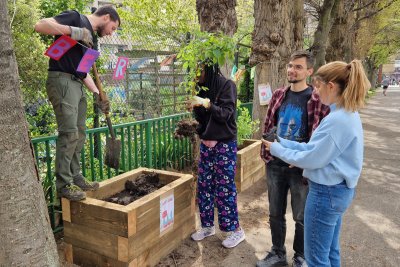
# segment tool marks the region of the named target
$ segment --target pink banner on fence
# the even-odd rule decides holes
[[[129,59],[126,57],[119,57],[117,62],[116,67],[114,71],[113,78],[115,80],[119,80],[123,79],[127,68]]]
[[[80,72],[88,73],[90,70],[92,66],[98,57],[99,57],[100,53],[97,51],[89,48],[84,55],[78,66],[77,71]]]
[[[67,51],[75,45],[76,45],[77,41],[65,35],[63,35],[59,38],[46,50],[45,55],[48,56],[53,59],[58,61]]]

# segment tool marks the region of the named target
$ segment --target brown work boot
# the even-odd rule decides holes
[[[84,191],[93,191],[98,189],[99,187],[99,183],[97,182],[91,182],[86,179],[83,175],[79,174],[79,175],[73,178],[73,181],[75,185],[79,187]]]
[[[63,197],[72,201],[78,201],[82,200],[86,198],[86,193],[82,191],[82,189],[75,185],[68,185],[60,189],[58,192],[58,197]]]

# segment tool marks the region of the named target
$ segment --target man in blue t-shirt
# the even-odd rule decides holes
[[[289,165],[280,159],[272,157],[262,144],[261,157],[266,162],[267,172],[267,185],[269,205],[269,218],[272,241],[272,248],[265,258],[257,262],[258,267],[284,266],[288,264],[286,256],[285,240],[286,236],[286,221],[285,217],[289,189],[291,196],[291,203],[295,228],[293,247],[294,251],[293,266],[298,267],[305,266],[304,251],[304,211],[305,203],[308,192],[308,185],[302,174],[302,169]],[[319,122],[328,114],[329,108],[321,103],[318,96],[307,83],[307,79],[313,72],[313,59],[310,53],[306,51],[297,51],[291,55],[290,61],[287,65],[287,76],[290,86],[275,90],[271,99],[264,124],[264,133],[269,132],[273,127],[277,127],[277,135],[282,138],[299,142],[308,142],[314,129],[318,126]]]
[[[76,11],[66,11],[52,18],[45,18],[36,23],[35,31],[48,35],[54,35],[56,40],[62,35],[68,35],[79,42],[65,53],[59,60],[50,59],[46,87],[47,93],[55,113],[58,129],[58,137],[56,147],[56,160],[55,165],[56,185],[58,196],[77,201],[84,199],[86,195],[84,191],[97,189],[99,185],[97,182],[88,182],[80,171],[80,153],[84,145],[85,139],[87,100],[83,84],[98,98],[99,91],[90,75],[77,71],[78,66],[87,49],[93,45],[95,31],[99,37],[110,35],[120,26],[120,19],[118,14],[112,6],[104,6],[97,9],[95,13],[87,16],[80,14]],[[106,113],[110,110],[108,100],[98,102],[101,110]]]

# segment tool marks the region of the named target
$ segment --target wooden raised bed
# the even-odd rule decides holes
[[[157,264],[161,258],[167,255],[181,243],[195,228],[195,199],[193,179],[192,175],[143,168],[139,168],[107,180],[100,183],[99,189],[93,192],[87,192],[86,200],[75,202],[62,198],[62,204],[64,228],[64,240],[66,244],[65,252],[67,261],[81,266],[118,267],[153,266]],[[136,179],[140,174],[153,171],[159,174],[160,180],[169,184],[125,206],[101,200],[123,190],[125,181]],[[164,211],[159,207],[166,208],[161,203],[169,202],[169,208]],[[161,225],[160,216],[165,219]],[[168,213],[174,217],[166,216]]]
[[[266,172],[265,162],[261,159],[260,155],[261,141],[248,139],[243,141],[243,148],[239,149],[237,153],[237,166],[235,178],[235,182],[237,187],[238,192],[244,191],[261,178],[265,178]]]

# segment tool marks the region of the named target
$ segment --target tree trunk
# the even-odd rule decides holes
[[[198,13],[199,22],[201,27],[201,31],[214,32],[221,32],[229,36],[233,36],[237,29],[237,19],[235,7],[236,7],[236,0],[196,0],[196,9]]]
[[[349,62],[352,58],[352,46],[351,44],[353,40],[352,35],[353,35],[352,31],[353,27],[352,26],[354,22],[354,12],[353,14],[354,1],[341,0],[337,0],[333,8],[332,14],[336,15],[333,19],[333,25],[331,31],[329,35],[329,46],[327,49],[326,58],[326,62],[337,61],[337,60]]]
[[[318,25],[316,31],[314,35],[314,42],[311,48],[313,54],[315,59],[314,71],[317,71],[319,67],[325,64],[326,49],[327,47],[329,33],[332,26],[333,18],[335,14],[331,13],[338,10],[333,8],[336,1],[337,2],[341,0],[325,0],[319,13],[319,18]]]
[[[28,133],[28,129],[23,107],[19,85],[19,79],[9,25],[7,7],[7,1],[1,0],[0,9],[0,64],[1,68],[0,75],[0,152],[0,163],[1,177],[0,194],[1,198],[0,205],[0,266],[59,266],[58,257],[55,241],[50,226],[46,204],[42,187],[38,177],[32,149]]]
[[[237,0],[196,0],[196,8],[198,15],[200,25],[202,31],[213,32],[213,33],[220,32],[232,37],[237,30],[237,17],[235,8],[237,4]],[[224,66],[220,66],[221,71],[223,75],[229,79],[231,73],[232,65],[229,61]]]
[[[255,25],[252,40],[252,52],[249,62],[249,66],[256,66],[256,72],[254,84],[253,107],[252,115],[254,120],[259,119],[261,124],[258,132],[253,135],[254,138],[261,138],[265,116],[268,106],[261,106],[259,98],[258,88],[260,84],[269,84],[273,90],[286,84],[287,77],[286,72],[286,65],[291,54],[295,50],[301,49],[303,45],[304,15],[303,7],[304,1],[278,0],[265,1],[263,0],[255,0],[254,5],[254,11]]]

